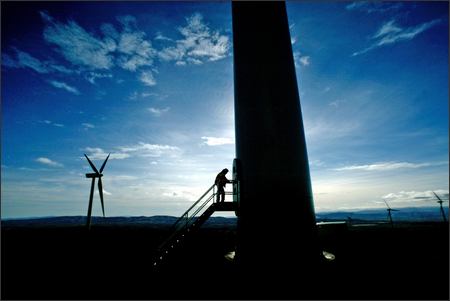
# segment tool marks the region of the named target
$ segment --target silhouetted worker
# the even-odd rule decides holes
[[[217,192],[217,196],[216,201],[218,204],[220,195],[221,197],[221,202],[224,202],[225,194],[224,188],[225,188],[226,183],[232,183],[232,181],[228,180],[225,175],[228,173],[228,169],[225,168],[216,176],[215,183],[218,189]]]

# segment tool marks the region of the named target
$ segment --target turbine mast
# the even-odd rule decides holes
[[[317,243],[317,233],[307,152],[298,89],[285,1],[254,2],[248,1],[232,1],[234,65],[236,156],[241,168],[240,181],[240,198],[238,214],[238,244],[236,258],[245,278],[253,278],[255,283],[259,283],[259,289],[268,289],[278,283],[278,290],[298,290],[299,277],[304,281],[312,280],[312,271],[320,255]]]
[[[99,193],[101,204],[103,215],[104,218],[105,216],[104,204],[102,179],[103,175],[102,172],[110,155],[109,153],[107,157],[103,163],[99,171],[92,162],[86,154],[84,154],[88,162],[92,169],[93,169],[94,173],[89,173],[85,174],[86,178],[92,178],[91,185],[89,201],[87,216],[87,222],[86,227],[87,227],[89,231],[91,226],[92,212],[93,198],[95,183],[95,179],[98,178],[98,185]]]
[[[447,221],[444,209],[443,208],[442,203],[444,202],[433,190],[433,193],[436,197],[438,200],[439,205],[440,203],[440,209],[444,222],[448,222]]]

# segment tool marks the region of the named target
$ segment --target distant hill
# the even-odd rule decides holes
[[[316,213],[316,219],[319,221],[324,221],[347,220],[349,216],[355,221],[387,221],[388,217],[386,209],[383,208],[379,209],[372,209],[348,211],[335,211]],[[396,211],[391,212],[393,220],[398,221],[418,222],[433,221],[442,221],[442,216],[438,205],[435,207],[412,207],[400,208]],[[444,209],[448,218],[448,208],[444,208]]]
[[[168,216],[161,215],[157,216],[140,216],[106,217],[106,218],[94,216],[92,221],[92,225],[140,226],[153,227],[170,226],[174,224],[178,218],[173,216]],[[86,216],[62,216],[60,217],[20,218],[21,219],[2,219],[1,223],[2,227],[28,227],[75,226],[86,225]],[[317,222],[330,221],[338,221],[347,220],[349,216],[355,222],[387,221],[387,210],[383,209],[372,209],[348,211],[342,211],[320,212],[316,213]],[[438,206],[434,207],[420,207],[400,208],[399,211],[392,211],[392,216],[395,221],[421,222],[430,221],[441,221],[442,217]],[[236,217],[210,217],[203,227],[235,227],[237,222]],[[447,215],[448,217],[448,208],[445,208]]]
[[[170,216],[164,216],[154,216],[148,217],[144,216],[116,217],[102,217],[92,216],[92,225],[96,225],[135,226],[159,227],[164,226],[170,227],[172,225],[177,221],[178,217]],[[82,226],[86,224],[86,216],[62,216],[60,217],[48,217],[32,218],[10,219],[3,219],[1,223],[3,227],[43,227],[62,226],[71,227]],[[208,227],[213,227],[236,224],[236,218],[212,217],[204,225]]]

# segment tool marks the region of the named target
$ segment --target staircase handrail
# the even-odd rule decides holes
[[[214,193],[210,196],[204,202],[194,213],[189,216],[189,211],[191,211],[200,201],[214,189],[215,184],[213,184],[197,201],[193,203],[177,221],[172,225],[171,230],[169,230],[173,233],[164,241],[159,245],[158,249],[162,249],[167,243],[171,241],[173,237],[174,237],[183,229],[188,226],[189,222],[193,219],[200,210],[203,209],[206,204],[214,197]],[[181,221],[184,221],[185,219],[185,224],[182,225],[181,228],[177,228]]]
[[[203,195],[186,210],[182,216],[180,216],[176,222],[172,225],[172,229],[174,229],[178,223],[184,219],[186,215],[187,219],[189,215],[188,216],[189,211],[197,205],[214,187],[215,185],[214,183]],[[193,215],[190,216],[195,216],[196,213],[199,213],[197,212]]]
[[[176,242],[178,243],[180,239],[186,235],[192,225],[196,225],[200,218],[206,215],[206,220],[215,210],[214,204],[208,207],[201,215],[197,216],[198,213],[203,210],[203,209],[217,194],[214,188],[216,185],[214,183],[200,198],[189,207],[181,217],[176,220],[176,221],[169,230],[171,233],[168,238],[163,241],[158,247],[157,255],[156,260],[152,265],[157,266],[157,261],[163,260],[163,251],[166,255],[168,252],[167,246],[179,237]],[[193,213],[189,214],[211,191],[213,189],[213,193],[207,197]],[[231,192],[226,191],[225,194],[228,195],[238,193],[233,186],[233,191]],[[231,183],[235,182],[240,183],[234,179]],[[201,226],[202,222],[196,226]],[[180,225],[181,221],[185,222]],[[212,212],[207,211],[212,209]],[[172,243],[172,249],[174,246]]]

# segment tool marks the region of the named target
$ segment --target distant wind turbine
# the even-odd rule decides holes
[[[347,223],[350,227],[353,223],[353,218],[351,216],[347,216]]]
[[[392,218],[391,211],[399,211],[398,209],[394,209],[390,208],[390,207],[386,201],[384,200],[385,203],[388,208],[387,209],[388,213],[388,217],[390,221],[391,226],[393,229],[393,222]]]
[[[438,200],[437,202],[440,204],[440,209],[444,222],[448,222],[447,221],[444,209],[443,208],[442,203],[446,200],[442,200],[433,190],[433,193],[436,197]]]
[[[90,193],[89,203],[87,217],[87,228],[90,229],[91,221],[92,208],[95,180],[97,178],[99,178],[98,182],[98,186],[101,204],[102,207],[103,217],[105,217],[104,205],[103,194],[102,176],[103,176],[102,172],[110,155],[109,153],[107,157],[101,166],[100,170],[97,170],[95,166],[91,161],[86,154],[84,154],[94,172],[95,173],[88,173],[86,174],[86,178],[92,178]]]

